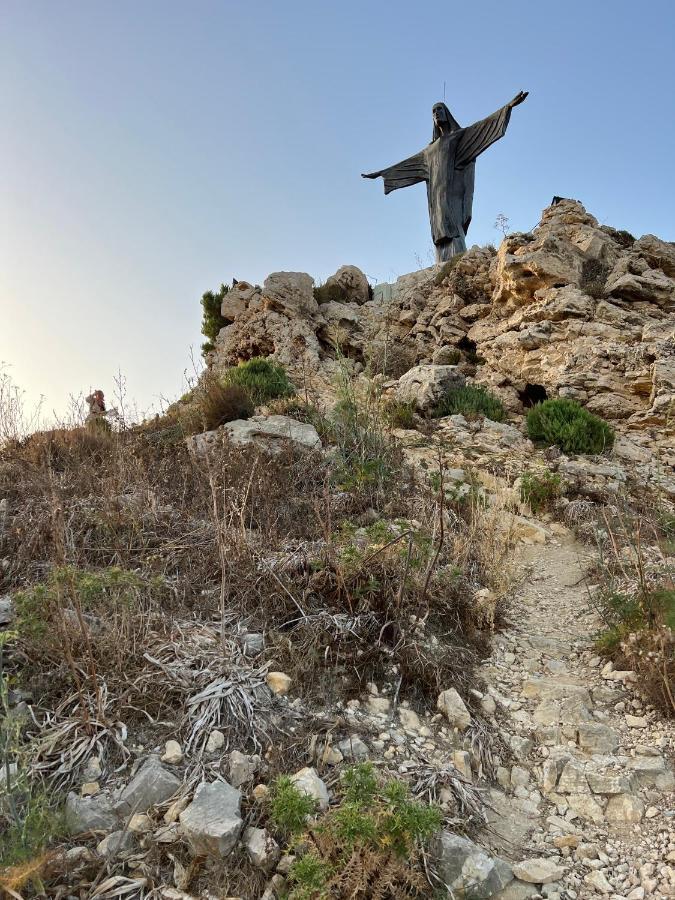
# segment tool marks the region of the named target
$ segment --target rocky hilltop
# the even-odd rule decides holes
[[[446,264],[372,287],[359,269],[345,265],[321,286],[305,273],[274,272],[261,287],[240,281],[218,294],[223,324],[199,382],[163,415],[133,426],[107,417],[102,392],[93,393],[86,422],[28,435],[4,429],[0,450],[0,895],[110,900],[393,900],[452,896],[458,900],[664,900],[675,896],[675,245],[602,227],[577,201],[555,200],[532,233],[508,235],[499,249],[475,247]],[[0,419],[17,419],[0,381]]]
[[[345,265],[317,292],[312,277],[302,273],[273,273],[261,288],[239,281],[223,300],[222,314],[228,323],[221,331],[212,360],[217,369],[257,356],[274,356],[325,395],[336,372],[336,357],[355,374],[370,369],[394,376],[418,365],[455,363],[467,377],[496,391],[508,410],[516,415],[546,397],[572,398],[612,423],[621,435],[611,459],[617,470],[596,474],[616,487],[631,476],[675,497],[675,257],[675,245],[648,234],[636,240],[630,234],[600,224],[578,201],[558,199],[542,213],[541,223],[530,233],[509,234],[498,249],[474,247],[448,264],[402,276],[393,284],[370,287],[362,271]],[[626,477],[622,463],[637,464]],[[394,389],[393,381],[384,380],[384,391]]]

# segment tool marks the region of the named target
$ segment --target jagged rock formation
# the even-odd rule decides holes
[[[458,363],[461,372],[495,391],[514,415],[547,396],[570,397],[610,421],[625,437],[617,443],[616,458],[649,467],[656,454],[662,466],[646,475],[669,492],[675,488],[663,474],[675,464],[675,245],[646,234],[637,241],[628,234],[602,225],[576,200],[560,200],[544,210],[540,224],[530,233],[509,234],[499,249],[474,247],[448,264],[403,276],[393,285],[377,285],[370,301],[345,290],[345,302],[317,303],[311,277],[298,273],[270,274],[262,289],[241,282],[224,298],[223,314],[232,322],[221,331],[212,360],[217,369],[258,354],[276,356],[291,369],[327,382],[335,372],[337,352],[356,373],[368,366],[396,378],[418,364]],[[336,275],[349,271],[350,282],[358,283],[352,267],[343,267]]]

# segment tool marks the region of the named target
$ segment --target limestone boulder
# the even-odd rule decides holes
[[[144,813],[154,805],[164,803],[176,792],[183,782],[161,763],[158,757],[152,755],[141,765],[134,776],[121,791],[115,804],[115,811],[120,815],[125,816],[132,812]]]
[[[342,293],[346,302],[355,303],[359,305],[367,303],[370,298],[370,287],[367,279],[365,275],[358,267],[351,265],[344,265],[337,270],[337,272],[326,280],[326,285],[336,285]]]
[[[270,453],[279,453],[288,448],[315,450],[321,449],[321,440],[314,426],[282,415],[259,415],[246,420],[235,420],[225,424],[215,431],[209,431],[188,437],[188,445],[197,457],[213,452],[227,443],[237,446],[251,446]]]
[[[269,871],[274,868],[281,855],[280,847],[271,835],[263,828],[249,827],[244,831],[243,843],[250,860],[255,867],[264,871]]]
[[[463,731],[467,729],[471,723],[471,715],[460,695],[453,687],[440,693],[437,700],[437,708],[445,717],[451,726],[459,730]]]
[[[399,401],[414,403],[417,410],[423,413],[431,411],[450,389],[465,386],[465,377],[456,365],[431,365],[414,366],[400,378],[395,391],[396,397]]]
[[[223,780],[210,783],[204,782],[198,786],[191,804],[182,811],[179,817],[181,828],[189,843],[192,853],[196,856],[204,855],[208,856],[225,857],[235,848],[240,835],[243,824],[240,812],[241,796],[240,792]]]
[[[119,819],[109,800],[103,796],[91,797],[82,797],[72,791],[67,798],[65,808],[65,821],[69,833],[74,834],[90,831],[112,831],[119,823]]]
[[[534,884],[546,884],[557,881],[565,875],[566,868],[551,858],[541,857],[543,858],[530,858],[514,864],[513,869],[513,875],[522,881]]]
[[[230,323],[236,320],[238,316],[245,312],[249,308],[260,309],[262,306],[261,288],[253,286],[247,282],[243,281],[238,281],[225,295],[221,303],[221,316]]]
[[[289,316],[308,316],[318,312],[318,305],[313,293],[314,281],[309,274],[297,272],[276,272],[269,275],[265,280],[262,292],[263,303],[266,309],[276,311]]]
[[[511,868],[504,860],[492,857],[472,841],[457,835],[444,831],[432,839],[429,850],[430,857],[434,870],[451,895],[466,900],[481,900],[495,896],[513,880]]]

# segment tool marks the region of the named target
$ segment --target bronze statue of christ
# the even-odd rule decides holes
[[[510,102],[490,116],[465,128],[460,127],[444,103],[436,103],[433,108],[433,141],[424,149],[410,158],[382,170],[361,175],[365,178],[383,177],[385,193],[426,181],[430,222],[437,262],[445,261],[466,249],[465,237],[471,221],[476,158],[505,134],[512,109],[526,99],[529,93],[520,91]]]

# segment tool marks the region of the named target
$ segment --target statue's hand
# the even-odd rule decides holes
[[[508,104],[509,108],[513,108],[518,105],[525,101],[529,93],[530,92],[526,92],[520,91]]]

